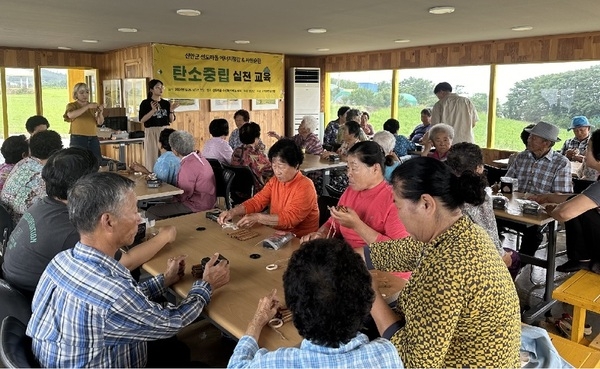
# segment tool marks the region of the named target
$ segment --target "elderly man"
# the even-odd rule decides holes
[[[524,130],[530,133],[527,142],[527,149],[518,154],[509,168],[506,177],[518,178],[518,191],[524,193],[538,194],[561,193],[572,193],[572,181],[570,163],[567,158],[552,149],[556,142],[561,141],[558,137],[559,130],[557,126],[544,122],[539,122],[532,128]],[[525,229],[520,250],[521,254],[534,255],[542,240],[542,236],[539,227],[532,226]]]
[[[41,276],[46,267],[59,252],[72,249],[80,239],[80,235],[69,219],[67,208],[67,193],[76,181],[83,176],[98,171],[98,161],[91,151],[77,147],[71,147],[57,152],[51,156],[41,172],[47,196],[29,208],[17,224],[9,239],[2,267],[4,279],[31,299]],[[165,245],[176,238],[175,226],[160,228],[156,236],[132,249],[126,255],[117,250],[114,256],[127,269],[134,270],[152,257]]]
[[[275,290],[260,300],[255,315],[249,324],[245,334],[239,341],[228,364],[228,368],[319,368],[356,367],[379,368],[403,368],[397,349],[388,341],[379,337],[372,341],[359,331],[374,301],[374,293],[371,283],[371,276],[360,256],[351,249],[349,245],[338,239],[319,239],[304,243],[292,256],[283,277],[285,300],[292,314],[293,322],[299,333],[304,339],[299,347],[286,347],[270,352],[265,349],[259,349],[258,342],[262,329],[277,312],[280,304]]]
[[[577,116],[573,118],[568,130],[573,130],[574,137],[566,140],[560,152],[561,154],[565,156],[571,161],[583,162],[590,135],[591,125],[585,116]]]
[[[474,143],[473,129],[476,123],[479,119],[477,112],[473,104],[468,98],[460,96],[452,92],[452,86],[446,82],[442,82],[435,86],[434,90],[434,94],[438,97],[439,101],[434,104],[431,114],[431,126],[435,125],[439,123],[445,123],[453,127],[455,132],[454,143],[465,142]],[[422,142],[426,143],[430,136],[426,133],[423,137]]]
[[[185,270],[185,256],[172,257],[168,262],[166,272],[138,285],[132,278],[128,270],[117,262],[113,257],[120,248],[133,242],[140,219],[137,209],[134,182],[118,174],[108,172],[90,174],[80,179],[69,191],[68,216],[80,234],[80,240],[74,248],[59,253],[50,263],[41,277],[32,305],[32,315],[27,328],[27,335],[33,339],[33,351],[42,367],[144,367],[147,363],[147,342],[172,336],[196,319],[205,305],[209,303],[212,292],[229,281],[229,268],[226,262],[213,265],[219,255],[215,254],[207,265],[202,279],[195,281],[187,297],[177,306],[169,304],[165,307],[149,300],[166,292],[167,287],[180,280]]]

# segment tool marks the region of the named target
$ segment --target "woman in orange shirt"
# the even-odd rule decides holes
[[[222,212],[218,220],[221,225],[237,216],[243,216],[237,223],[237,227],[250,227],[256,223],[271,226],[279,230],[293,232],[298,238],[318,230],[319,214],[316,191],[312,181],[301,173],[299,169],[304,157],[299,147],[291,139],[281,139],[272,146],[268,153],[268,157],[272,165],[274,175],[254,197],[228,211]],[[261,213],[263,209],[269,205],[269,214]]]

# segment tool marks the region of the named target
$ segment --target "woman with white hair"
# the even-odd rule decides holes
[[[302,149],[304,149],[304,153],[309,154],[320,155],[323,151],[323,147],[321,142],[315,131],[318,125],[318,121],[316,117],[312,116],[304,116],[298,128],[298,133],[291,139]],[[269,131],[268,135],[279,140],[283,137],[273,131]]]
[[[441,161],[445,161],[449,150],[452,145],[454,134],[454,130],[452,126],[442,123],[440,123],[433,126],[429,131],[429,140],[425,144],[424,148],[421,155],[424,156],[432,157]],[[435,152],[430,152],[433,145],[435,148]]]
[[[181,159],[180,169],[177,178],[177,186],[185,192],[175,197],[173,202],[154,206],[149,208],[147,212],[150,218],[160,219],[208,210],[214,207],[216,200],[216,185],[214,173],[211,166],[205,158],[199,152],[194,150],[195,142],[193,137],[190,133],[183,131],[175,131],[169,137],[169,144],[174,154]]]
[[[394,150],[396,142],[396,139],[393,134],[387,131],[381,131],[376,133],[373,137],[373,141],[379,144],[382,148],[385,155],[385,163],[384,176],[387,182],[391,183],[391,176],[394,169],[400,164],[400,160],[395,153]]]

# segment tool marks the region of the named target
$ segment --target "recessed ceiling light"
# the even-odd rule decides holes
[[[176,11],[178,15],[187,16],[197,16],[201,15],[201,11],[193,9],[180,9]]]
[[[320,52],[323,52],[328,51],[331,49],[327,48],[317,48],[316,50]]]
[[[430,12],[429,13],[438,15],[445,14],[449,14],[454,12],[455,10],[455,8],[451,6],[436,6],[438,7],[433,7],[428,10]]]
[[[516,27],[512,27],[511,30],[516,31],[528,31],[533,29],[533,27],[531,26],[514,26]]]
[[[85,39],[83,40],[82,41],[82,42],[87,43],[98,43],[98,40],[90,39]]]
[[[72,50],[72,48],[70,47],[59,46],[58,48],[57,46],[58,49],[63,50]]]
[[[393,41],[396,43],[407,43],[411,41],[412,40],[406,39],[398,39]]]
[[[119,32],[128,33],[134,33],[138,31],[136,28],[119,28],[118,30]]]
[[[248,40],[235,40],[234,42],[237,44],[248,44],[251,42]]]
[[[324,28],[309,28],[307,31],[310,33],[315,34],[320,34],[325,33],[328,31]]]

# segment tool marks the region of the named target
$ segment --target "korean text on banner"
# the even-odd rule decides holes
[[[284,73],[283,55],[202,48],[176,46],[161,44],[153,44],[153,60],[154,78],[160,79],[164,84],[166,89],[164,96],[170,98],[243,99],[283,99]]]

